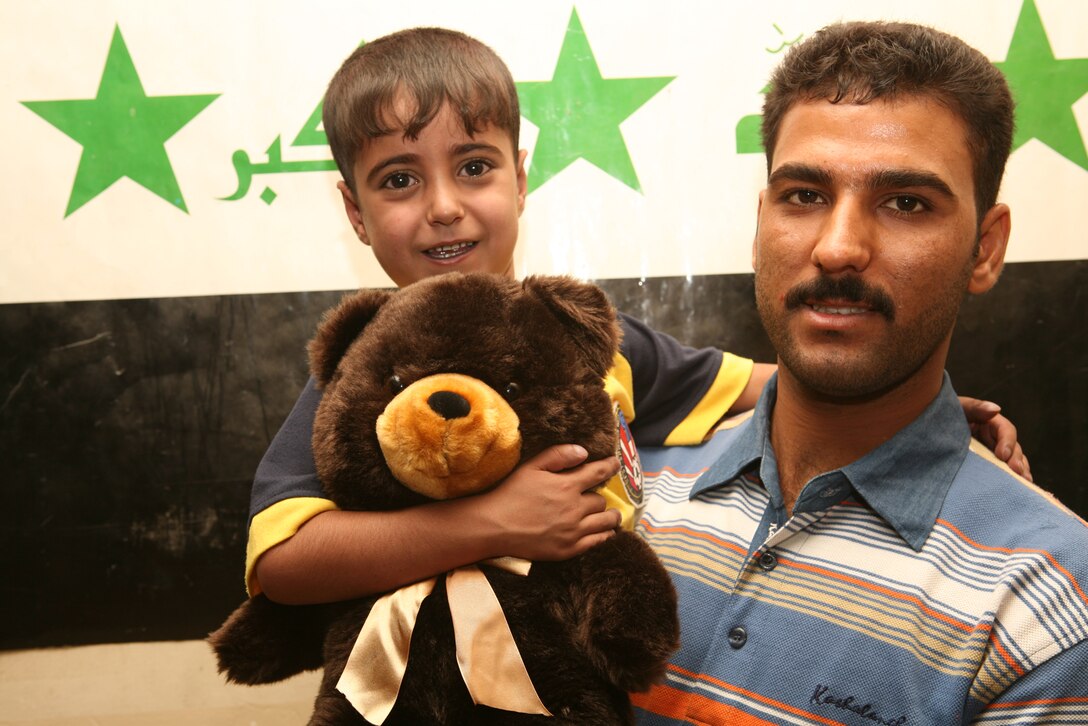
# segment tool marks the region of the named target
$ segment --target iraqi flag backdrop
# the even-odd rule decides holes
[[[345,222],[319,112],[327,79],[357,44],[406,26],[439,25],[460,29],[489,43],[509,64],[522,96],[530,188],[517,257],[518,273],[567,273],[601,281],[620,307],[695,345],[716,345],[769,362],[773,357],[755,317],[749,272],[756,203],[766,170],[757,135],[762,93],[770,70],[792,43],[837,18],[881,18],[919,20],[960,35],[1002,66],[1014,83],[1019,128],[1002,195],[1015,214],[1008,269],[995,291],[964,306],[949,366],[958,390],[1000,402],[1018,426],[1037,480],[1083,514],[1088,511],[1088,356],[1085,339],[1088,240],[1080,208],[1088,197],[1088,4],[1074,0],[947,0],[723,3],[716,0],[536,2],[193,2],[161,5],[137,0],[51,1],[0,4],[0,100],[4,159],[0,249],[0,454],[4,468],[1,500],[0,648],[200,638],[240,601],[249,483],[258,461],[305,380],[304,346],[319,315],[347,289],[390,284]]]

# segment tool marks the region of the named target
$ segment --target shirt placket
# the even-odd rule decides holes
[[[777,526],[773,505],[768,502],[768,510],[764,517],[770,519],[770,523],[759,531],[767,531],[761,543],[752,549],[741,568],[729,599],[729,606],[723,610],[718,634],[719,642],[724,641],[734,651],[740,651],[746,647],[752,637],[763,637],[768,634],[759,632],[759,610],[765,606],[759,597],[753,597],[752,592],[769,585],[768,578],[773,578],[781,563],[779,549],[791,542],[790,550],[797,551],[803,548],[808,529],[826,515],[830,509],[799,513],[789,518],[782,526]]]

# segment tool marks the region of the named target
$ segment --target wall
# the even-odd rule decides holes
[[[999,402],[1017,425],[1037,482],[1088,515],[1088,344],[1088,241],[1078,210],[1088,191],[1088,69],[1087,6],[1074,0],[884,3],[838,0],[813,8],[779,0],[740,9],[715,2],[538,4],[418,2],[394,11],[379,3],[194,3],[152,14],[142,2],[118,2],[5,4],[0,9],[5,67],[23,69],[0,79],[0,124],[8,141],[0,211],[6,225],[0,244],[0,453],[6,466],[0,509],[0,649],[0,720],[71,725],[98,713],[100,723],[166,722],[204,703],[227,709],[284,703],[253,723],[299,722],[312,682],[246,696],[218,683],[200,639],[240,601],[248,487],[257,462],[305,379],[304,346],[319,315],[347,289],[390,284],[344,223],[322,134],[314,116],[328,77],[355,45],[401,27],[431,23],[465,30],[495,47],[521,84],[532,187],[522,225],[518,271],[569,273],[600,281],[620,307],[694,345],[715,345],[763,360],[773,358],[751,305],[750,242],[765,163],[751,139],[765,77],[790,42],[839,17],[893,17],[929,22],[962,36],[1012,71],[1027,66],[1029,81],[1017,86],[1021,130],[1001,195],[1015,210],[1008,266],[997,289],[963,308],[948,367],[959,391]],[[563,149],[548,141],[562,124],[583,120],[548,107],[538,84],[579,59],[580,98],[607,98],[608,80],[637,79],[616,102],[628,116],[583,148]],[[163,661],[178,664],[165,678],[183,685],[141,700],[126,683]],[[123,124],[160,118],[163,138],[148,142]],[[601,155],[618,137],[622,153]]]

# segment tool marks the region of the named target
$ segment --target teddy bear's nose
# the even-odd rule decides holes
[[[471,410],[468,400],[459,394],[451,391],[436,391],[427,400],[430,408],[447,420],[468,416]]]

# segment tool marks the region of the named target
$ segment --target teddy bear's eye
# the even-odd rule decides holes
[[[521,393],[521,388],[516,382],[509,382],[503,390],[503,395],[508,401],[516,399]]]
[[[394,394],[399,393],[404,390],[406,386],[398,375],[394,374],[387,379],[387,386]]]

